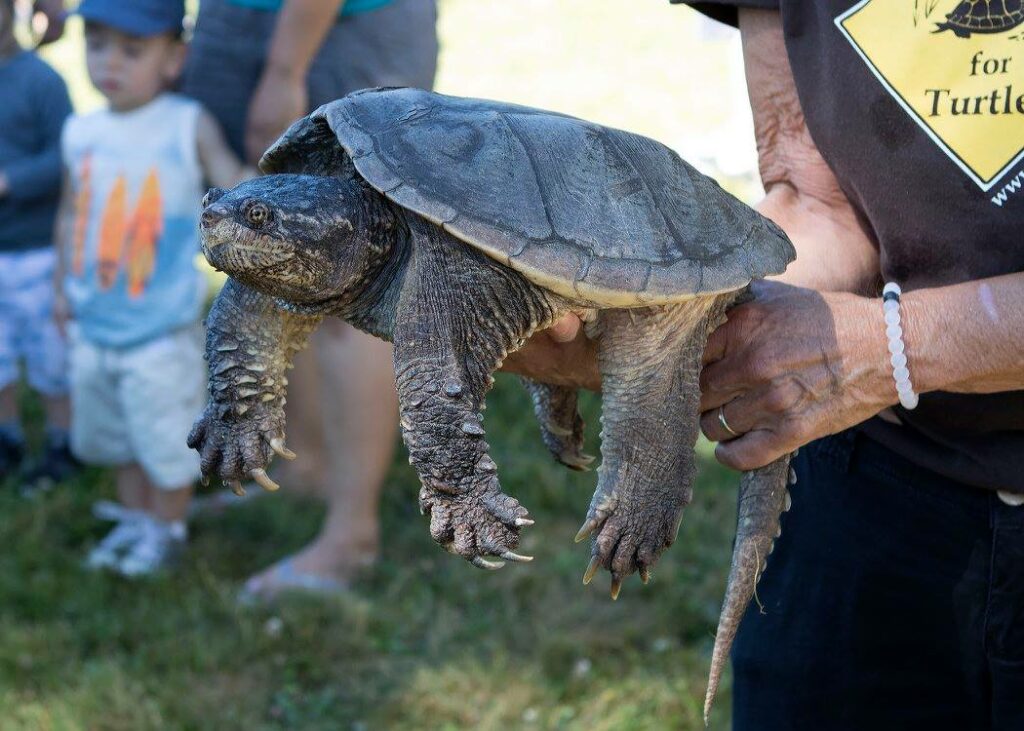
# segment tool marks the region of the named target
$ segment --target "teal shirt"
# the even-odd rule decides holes
[[[346,16],[377,9],[393,1],[391,0],[346,0],[343,5],[340,14],[342,16]],[[279,10],[284,0],[230,0],[233,4],[256,9],[270,11],[275,11]]]

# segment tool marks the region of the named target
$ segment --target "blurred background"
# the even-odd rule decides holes
[[[607,596],[607,576],[581,586],[590,548],[571,542],[595,487],[595,474],[573,474],[553,462],[540,441],[528,398],[513,378],[501,376],[488,400],[487,427],[505,489],[524,503],[538,523],[526,533],[523,551],[537,557],[533,564],[484,573],[438,550],[416,508],[417,479],[400,451],[384,488],[382,560],[347,595],[332,599],[291,596],[269,606],[246,607],[236,600],[241,580],[310,540],[323,514],[318,504],[290,495],[288,489],[195,519],[186,564],[176,574],[135,583],[81,568],[81,556],[107,527],[90,516],[91,503],[114,493],[111,474],[94,469],[52,492],[28,498],[0,490],[0,728],[7,729],[588,729],[697,729],[734,526],[737,475],[715,465],[708,445],[701,443],[701,475],[676,545],[663,557],[647,587],[632,578],[614,604]],[[738,34],[661,0],[440,0],[441,51],[438,92],[503,99],[569,113],[660,139],[746,201],[759,196],[750,115],[743,86]],[[101,103],[84,72],[81,25],[73,19],[64,38],[40,54],[66,77],[77,112]],[[585,404],[591,453],[597,453],[599,401],[590,397]],[[728,682],[712,716],[712,728],[729,728]]]

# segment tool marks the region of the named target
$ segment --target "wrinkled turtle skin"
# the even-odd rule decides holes
[[[267,176],[208,194],[202,218],[202,247],[211,264],[231,276],[208,317],[209,403],[190,436],[206,474],[216,474],[238,489],[248,478],[275,489],[265,470],[273,453],[293,457],[284,445],[285,374],[293,355],[323,318],[334,315],[393,343],[402,435],[422,485],[419,498],[434,540],[483,569],[530,558],[516,553],[520,530],[533,523],[522,505],[502,492],[480,415],[494,370],[533,333],[571,311],[581,315],[597,345],[603,386],[602,457],[595,494],[577,541],[590,537],[592,556],[585,583],[602,567],[611,571],[614,598],[624,578],[637,571],[645,582],[659,556],[673,541],[692,492],[699,410],[698,378],[705,341],[752,279],[782,272],[795,255],[785,233],[653,140],[553,113],[519,106],[404,89],[362,91],[323,107],[293,125],[260,161]],[[787,458],[742,477],[738,536],[713,662],[709,703],[739,622],[773,542],[786,501]],[[586,469],[591,458],[582,453],[583,430],[574,389],[526,380],[545,443],[556,459],[574,469]]]

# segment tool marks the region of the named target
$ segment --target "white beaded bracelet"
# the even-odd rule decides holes
[[[913,389],[908,368],[900,316],[900,301],[901,289],[897,284],[890,282],[883,287],[883,309],[890,356],[890,362],[893,368],[893,374],[900,403],[906,410],[913,410],[918,404],[918,396]]]

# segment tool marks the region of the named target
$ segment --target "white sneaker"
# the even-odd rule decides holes
[[[152,575],[173,565],[184,551],[187,538],[187,527],[183,521],[167,522],[147,516],[140,524],[140,535],[115,568],[122,574],[129,577],[138,577]]]
[[[142,521],[136,517],[131,517],[117,522],[115,526],[100,543],[89,552],[86,561],[86,566],[93,569],[99,569],[106,568],[117,569],[125,553],[138,541],[142,534]]]

